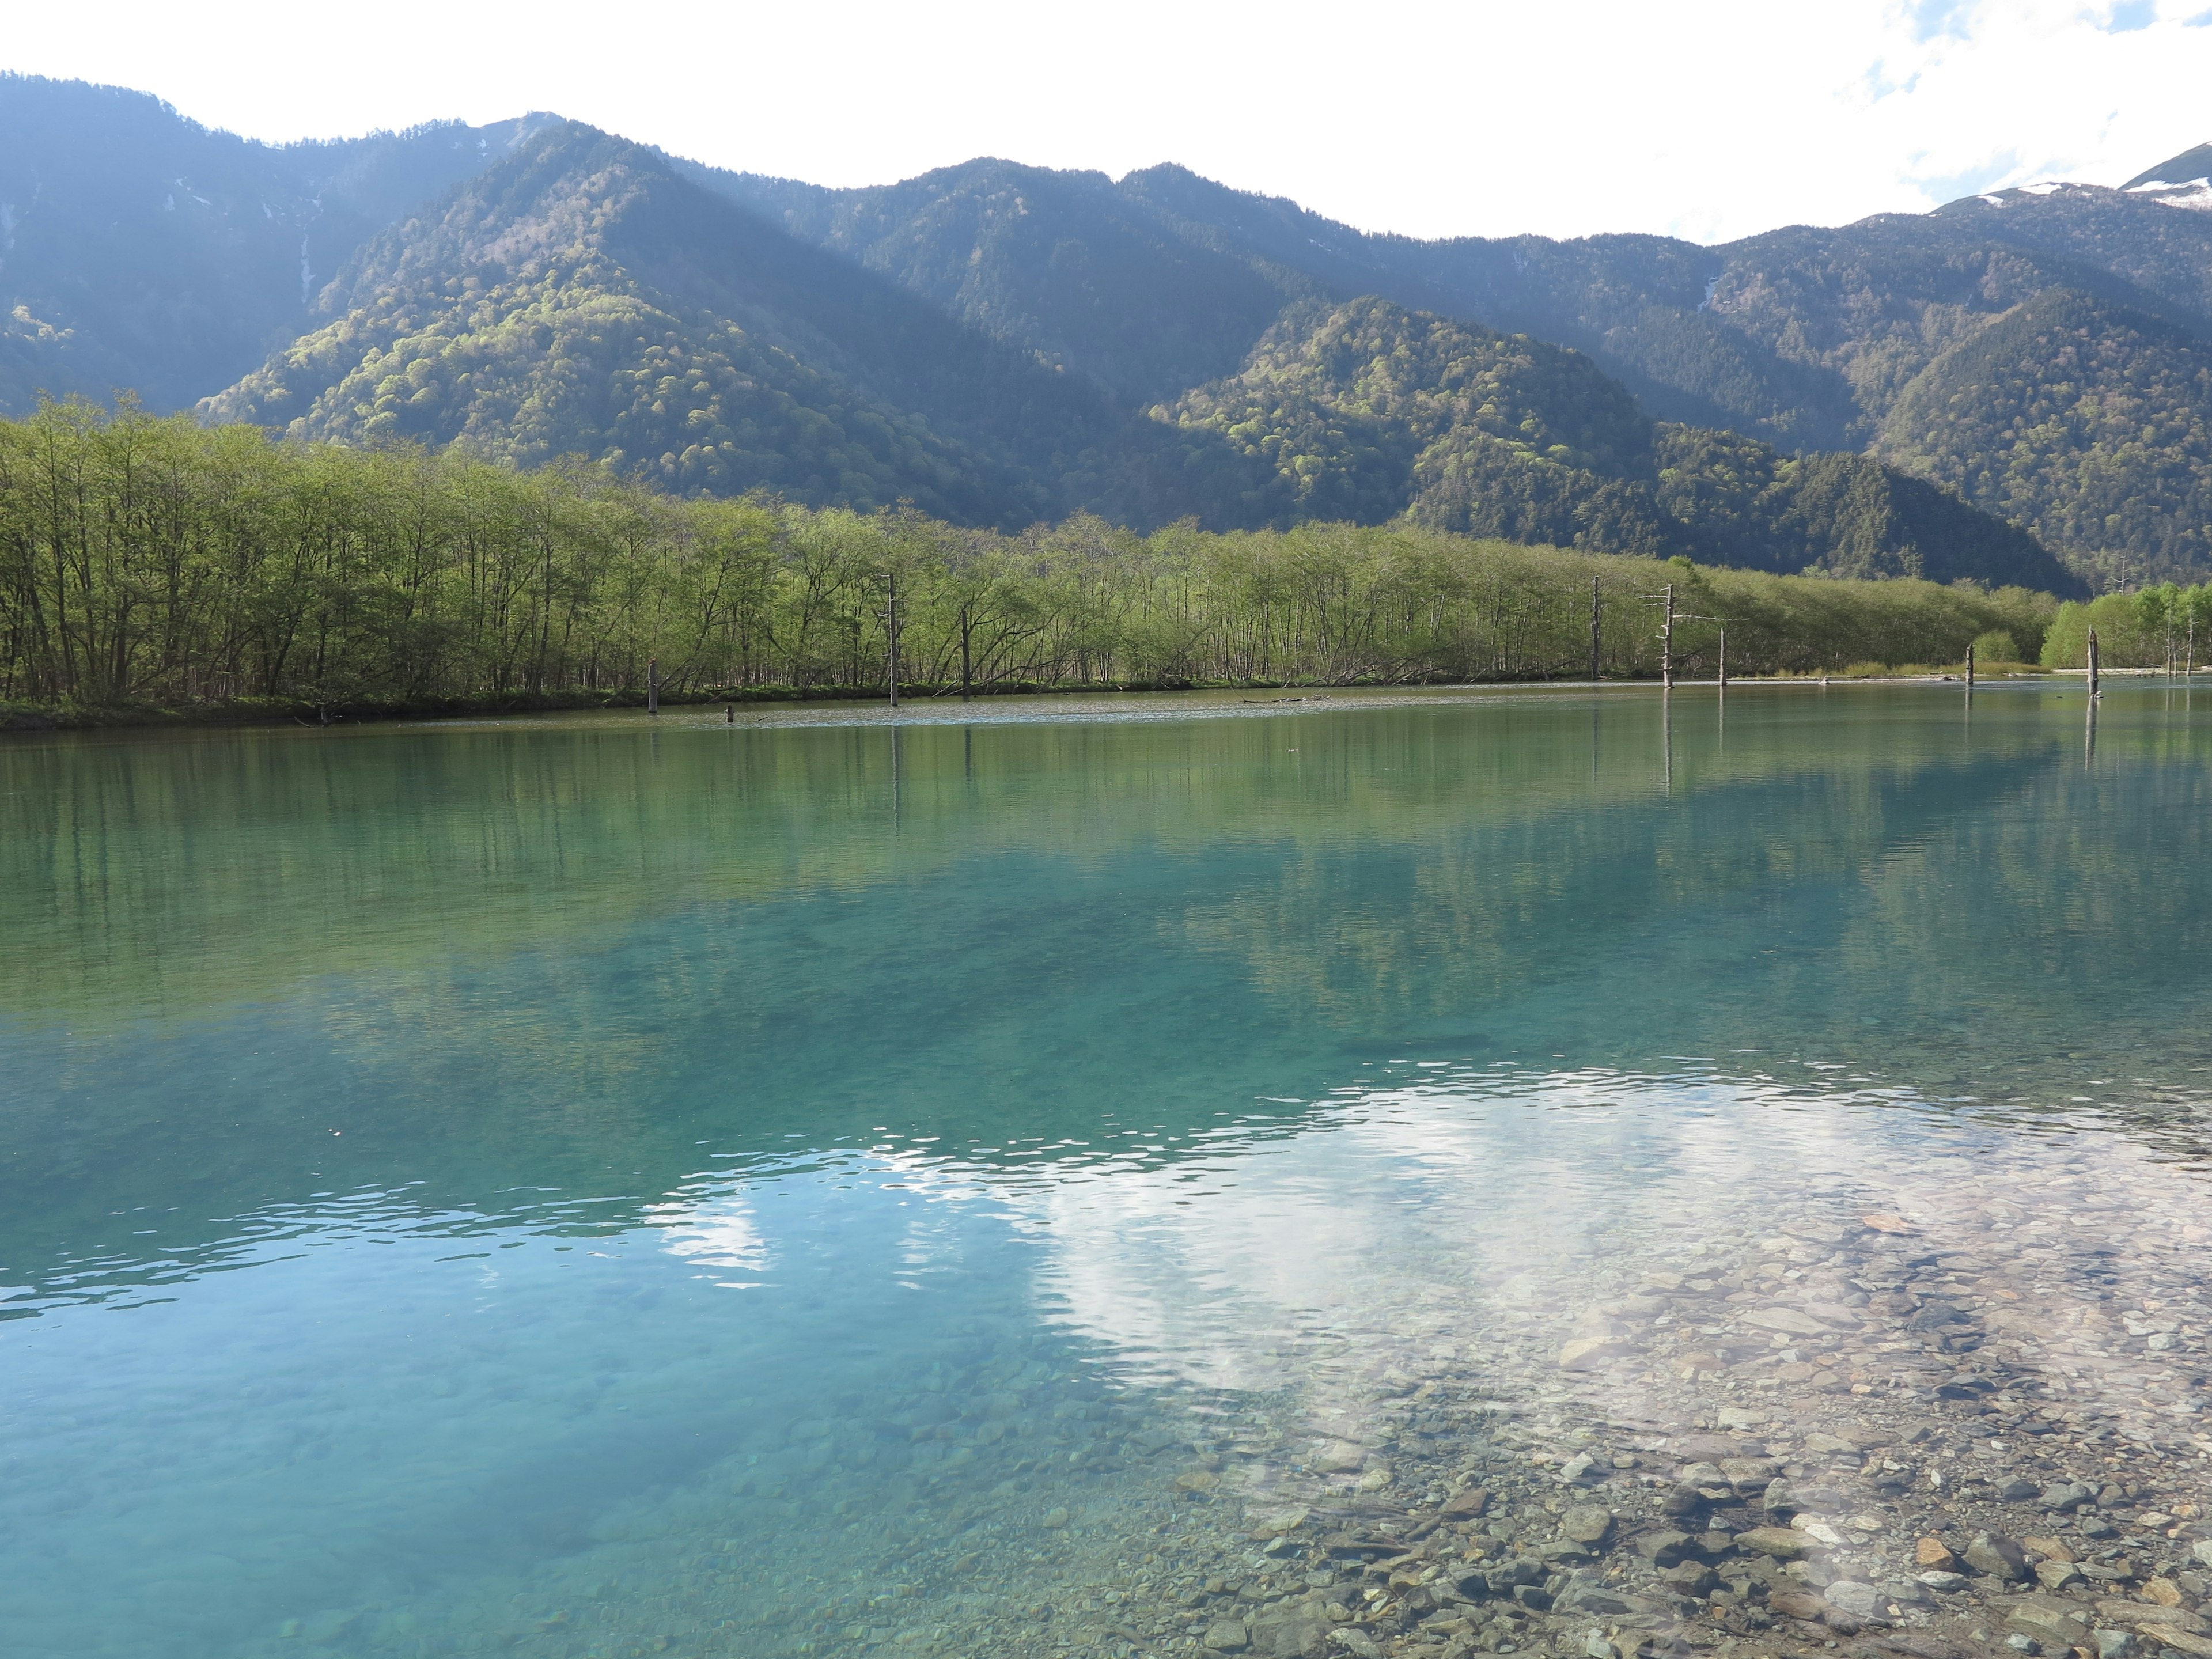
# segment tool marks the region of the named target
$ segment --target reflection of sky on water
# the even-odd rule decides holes
[[[871,1438],[921,1366],[944,1384],[1017,1365],[1356,1404],[1358,1370],[1447,1347],[1468,1369],[1534,1353],[1554,1388],[1559,1327],[1614,1279],[1828,1210],[1901,1210],[1945,1246],[2016,1224],[2070,1264],[2094,1241],[2119,1295],[2145,1296],[2123,1231],[2202,1206],[2195,1179],[2116,1135],[2039,1135],[1927,1103],[1945,1091],[2046,1104],[2151,1099],[2203,1060],[2207,739],[2186,721],[2121,695],[2087,773],[2076,728],[2022,693],[1976,712],[1904,693],[1844,706],[1778,690],[1731,706],[1728,744],[1677,719],[1671,798],[1658,793],[1658,709],[1638,693],[1301,710],[1301,720],[1145,719],[902,732],[878,732],[506,727],[296,743],[67,745],[0,754],[19,791],[0,815],[0,1262],[8,1393],[0,1396],[0,1534],[26,1541],[27,1571],[0,1576],[0,1628],[38,1602],[61,1651],[222,1653],[326,1601],[426,1597],[444,1574],[504,1606],[520,1574],[586,1553],[609,1515],[719,1537],[729,1457],[805,1419],[839,1416],[838,1446]],[[2045,1176],[2057,1168],[2128,1204],[2080,1226]],[[58,882],[47,848],[98,849]],[[1969,1221],[2000,1190],[2022,1216]]]
[[[904,1208],[890,1260],[872,1267],[917,1291],[959,1271],[980,1220],[1026,1240],[1037,1316],[1102,1351],[1130,1381],[1231,1389],[1277,1389],[1302,1376],[1302,1348],[1385,1327],[1415,1299],[1465,1322],[1455,1336],[1477,1352],[1497,1308],[1559,1314],[1580,1294],[1575,1279],[1601,1257],[1700,1250],[1705,1231],[1784,1226],[1812,1208],[1873,1207],[1926,1214],[1989,1197],[1929,1159],[1986,1141],[1987,1126],[1873,1095],[1820,1094],[1759,1076],[1534,1072],[1429,1062],[1324,1102],[1296,1124],[1223,1125],[1205,1148],[1169,1163],[1108,1152],[1048,1164],[1012,1164],[917,1151],[854,1152],[821,1178]],[[744,1180],[716,1178],[647,1213],[668,1253],[746,1284],[808,1245],[776,1237]],[[2005,1167],[2034,1163],[2036,1141],[2014,1146]]]

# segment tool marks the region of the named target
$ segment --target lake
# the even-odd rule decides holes
[[[2212,1068],[2212,693],[2147,679],[2111,684],[2093,717],[2079,684],[1711,688],[1052,699],[843,708],[15,739],[0,750],[0,1648],[20,1656],[827,1655],[1763,1653],[1869,1636],[2060,1654],[2107,1628],[2148,1653],[2212,1654],[2197,1604],[2212,1589],[2204,1129]]]

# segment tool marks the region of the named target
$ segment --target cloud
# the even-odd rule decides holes
[[[1180,0],[1128,0],[1120,8],[1041,8],[1009,0],[858,0],[833,9],[744,0],[669,0],[648,28],[622,27],[576,0],[468,9],[388,0],[366,33],[346,14],[254,0],[191,6],[119,0],[99,13],[49,6],[10,21],[9,67],[147,88],[200,119],[273,140],[549,108],[719,165],[844,185],[884,182],[983,154],[1118,173],[1171,159],[1234,185],[1285,196],[1363,228],[1422,234],[1658,231],[1711,242],[1790,222],[1826,223],[1936,205],[1947,193],[2056,175],[2114,183],[2206,137],[2196,112],[2212,67],[2212,32],[2142,0],[1859,0],[1778,8],[1767,0],[1561,0],[1543,8],[1488,0],[1376,0],[1354,15],[1316,0],[1284,0],[1261,21],[1247,9]]]
[[[1967,38],[1972,12],[1972,0],[1913,0],[1903,9],[1914,39],[1923,42],[1941,37]]]

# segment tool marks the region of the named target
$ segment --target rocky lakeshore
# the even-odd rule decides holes
[[[1677,1269],[1624,1274],[1550,1356],[1556,1381],[1530,1363],[1469,1385],[1456,1365],[1412,1354],[1372,1375],[1364,1434],[1311,1421],[1303,1458],[1292,1435],[1245,1447],[1259,1550],[1183,1595],[1189,1612],[1162,1615],[1151,1643],[1284,1656],[1547,1652],[1603,1658],[1689,1649],[1771,1653],[1846,1645],[1936,1659],[1998,1647],[2025,1655],[2212,1656],[2212,1525],[2208,1525],[2208,1305],[2197,1267],[2211,1231],[2187,1218],[2083,1208],[2061,1171],[2037,1200],[2021,1192],[1927,1226],[1886,1212],[1800,1218],[1735,1248],[1693,1247]],[[2099,1219],[2124,1233],[2084,1250],[2083,1223]],[[2062,1224],[2074,1236],[2065,1250],[2033,1242]]]
[[[505,1586],[302,1615],[257,1652],[300,1656],[509,1652],[538,1659],[858,1656],[1468,1659],[1477,1652],[1594,1659],[1844,1653],[1863,1659],[2212,1659],[2212,1306],[2201,1273],[2212,1229],[2196,1173],[2121,1135],[1850,1143],[1846,1158],[1810,1156],[1817,1119],[1779,1117],[1768,1133],[1792,1153],[1668,1228],[1656,1220],[1681,1194],[1657,1176],[1593,1223],[1549,1233],[1481,1193],[1439,1196],[1396,1224],[1387,1261],[1298,1331],[1211,1304],[1206,1341],[1275,1381],[1264,1388],[1145,1381],[1097,1343],[1044,1334],[1021,1302],[750,1436],[692,1480],[599,1514],[580,1547]],[[1346,1175],[1331,1200],[1364,1201]]]

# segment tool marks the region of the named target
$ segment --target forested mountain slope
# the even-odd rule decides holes
[[[1268,334],[1240,374],[1191,392],[1163,413],[1184,429],[1220,434],[1247,471],[1243,515],[1279,526],[1315,518],[1374,523],[1401,514],[1430,527],[1497,538],[1669,556],[1790,573],[1808,569],[1856,577],[1922,576],[2070,591],[2074,580],[2030,535],[1966,507],[1954,496],[1863,456],[1833,454],[1788,457],[1739,434],[1651,422],[1629,394],[1578,353],[1368,299],[1299,308]]]
[[[1577,349],[1662,419],[1740,432],[1787,452],[1873,450],[2043,534],[2081,568],[2108,580],[2205,567],[2207,550],[2167,444],[2085,450],[2076,468],[2041,465],[2003,480],[1916,425],[1887,426],[1919,375],[1936,374],[1949,407],[1973,405],[1972,356],[1948,356],[2020,307],[2062,292],[2160,325],[2153,354],[2205,336],[2212,307],[2212,215],[2185,210],[2212,198],[2185,155],[2124,191],[2053,185],[1967,198],[1929,216],[1882,216],[1839,228],[1789,228],[1711,249],[1660,236],[1414,240],[1364,234],[1278,199],[1234,191],[1168,166],[1117,180],[978,162],[879,189],[844,191],[701,169],[702,181],[946,304],[979,327],[1124,389],[1155,387],[1164,377],[1146,309],[1175,288],[1166,271],[1195,271],[1239,302],[1185,309],[1171,364],[1185,373],[1252,350],[1276,319],[1261,318],[1269,293],[1285,305],[1366,295]],[[2194,429],[2212,415],[2179,360],[2170,373],[2141,373],[2131,407],[2158,428]],[[2117,490],[2148,505],[2118,515],[2098,504]],[[1053,319],[1073,313],[1085,320],[1080,349]],[[2016,393],[1992,385],[1984,415],[1992,418]],[[974,211],[978,194],[996,189],[997,219]],[[1096,273],[1141,270],[1142,280],[1101,281]]]
[[[250,369],[271,348],[308,325],[313,297],[355,247],[400,213],[473,174],[545,118],[527,118],[476,129],[455,122],[333,143],[270,146],[202,127],[144,93],[30,76],[0,75],[0,414],[27,412],[41,391],[105,397],[128,387],[160,410],[187,405]]]
[[[908,498],[929,512],[969,522],[1027,522],[1060,506],[1048,481],[1122,425],[1125,417],[1085,379],[1055,374],[846,260],[809,246],[672,173],[654,152],[573,123],[541,131],[465,185],[378,237],[322,297],[328,321],[206,404],[206,413],[341,441],[466,441],[476,453],[529,465],[573,453],[606,461],[684,493],[736,494],[763,486],[801,501],[876,507]]]
[[[1881,453],[2028,526],[2053,546],[2125,550],[2083,556],[2110,562],[2093,573],[2112,585],[2160,570],[2202,568],[2212,563],[2212,342],[2165,319],[2080,293],[2054,289],[2015,308],[1941,356],[1907,386],[1881,428]]]
[[[2196,495],[2197,434],[2212,422],[2197,359],[2212,304],[2212,216],[2185,210],[2212,191],[2180,157],[2130,191],[2038,187],[1833,229],[1791,228],[1715,249],[1655,236],[1414,240],[1365,233],[1167,165],[1113,179],[984,159],[877,189],[837,190],[702,167],[551,117],[276,148],[206,131],[140,94],[15,77],[0,90],[0,412],[52,393],[137,391],[149,403],[354,442],[413,437],[526,464],[580,454],[693,494],[771,489],[808,504],[880,507],[904,499],[959,522],[1012,526],[1086,508],[1141,526],[1191,515],[1212,528],[1395,514],[1595,547],[1670,548],[1775,568],[1969,570],[1991,580],[2059,580],[2035,543],[1900,477],[1902,468],[2040,536],[2100,580],[2132,580],[2212,562]],[[2039,363],[2030,348],[2058,295],[2099,342],[2088,356]]]
[[[1255,341],[1273,324],[1286,302],[1325,291],[1295,270],[1260,267],[1252,258],[1185,237],[1101,173],[1054,171],[986,159],[938,171],[880,191],[836,192],[793,182],[687,167],[706,186],[764,212],[803,240],[846,255],[997,338],[1034,353],[1042,362],[1090,376],[1116,397],[1136,404],[1156,401],[1234,370]]]

